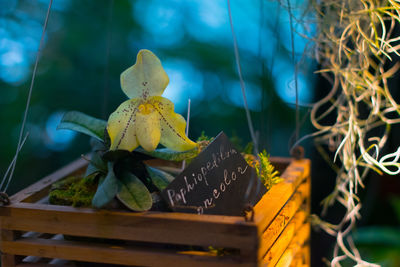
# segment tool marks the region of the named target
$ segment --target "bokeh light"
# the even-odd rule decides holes
[[[58,111],[49,116],[46,122],[46,133],[43,137],[45,145],[50,149],[56,151],[60,151],[64,150],[69,147],[76,134],[76,132],[69,130],[57,130],[57,127],[61,120],[63,115],[66,112]]]

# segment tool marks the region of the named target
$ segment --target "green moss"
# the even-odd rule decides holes
[[[269,154],[267,154],[265,150],[264,151],[258,154],[259,158],[259,164],[256,165],[256,171],[258,176],[266,187],[269,190],[273,185],[278,183],[282,181],[283,179],[279,177],[279,172],[275,170],[274,166],[273,166],[269,160]]]
[[[252,167],[256,169],[257,176],[261,179],[262,182],[268,190],[274,185],[284,180],[280,176],[279,178],[279,173],[271,163],[269,160],[269,156],[265,150],[264,151],[258,154],[258,158],[251,154],[243,154],[244,157],[247,163]]]
[[[51,190],[49,194],[49,200],[50,204],[59,205],[65,205],[77,207],[90,207],[92,199],[97,189],[97,184],[98,182],[94,175],[82,178],[78,176],[71,176],[64,179],[52,185]]]
[[[201,134],[196,141],[197,142],[206,141],[211,142],[214,138],[212,137],[207,137],[209,136],[205,135],[205,131],[202,131]]]

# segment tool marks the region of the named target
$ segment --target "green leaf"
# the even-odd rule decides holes
[[[94,151],[108,151],[108,147],[109,149],[108,145],[107,147],[103,140],[99,140],[96,138],[90,138],[90,142],[91,150]],[[106,134],[106,131],[105,132]]]
[[[146,151],[143,149],[139,148],[134,151],[136,151],[157,158],[172,161],[182,161],[184,160],[193,158],[197,156],[199,152],[198,148],[196,146],[196,148],[186,151],[180,152],[174,151],[168,148],[164,148],[158,149],[155,150],[150,152]]]
[[[83,133],[103,141],[104,135],[104,131],[107,125],[106,121],[98,119],[77,111],[72,111],[65,113],[60,123],[56,129],[67,129],[72,130]]]
[[[152,198],[150,193],[146,187],[139,178],[138,178],[133,174],[129,172],[124,172],[120,178],[122,183],[121,190],[118,192],[117,197],[125,206],[134,211],[144,211],[149,210],[152,206]]]
[[[113,164],[109,163],[108,166],[108,173],[103,182],[99,183],[99,185],[95,194],[92,201],[92,205],[97,208],[101,208],[103,207],[111,201],[116,195],[121,187],[121,183],[116,177],[113,170]]]
[[[104,161],[103,160],[98,152],[92,152],[91,155],[90,163],[89,163],[85,173],[85,177],[95,173],[97,172],[106,173],[108,172],[107,167],[107,163]]]
[[[161,191],[165,189],[168,185],[170,183],[175,179],[173,176],[168,173],[163,171],[156,168],[150,167],[151,166],[146,166],[146,169],[149,174],[152,181],[155,186]]]

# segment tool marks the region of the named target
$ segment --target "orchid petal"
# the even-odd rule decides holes
[[[181,115],[174,112],[174,104],[169,100],[163,97],[159,96],[153,96],[149,102],[154,106],[160,117],[161,135],[160,143],[166,147],[176,151],[186,151],[194,148],[198,145],[188,138],[185,133],[186,125],[186,121]]]
[[[169,83],[169,79],[161,64],[160,60],[149,50],[140,50],[137,56],[136,63],[121,74],[121,85],[122,89],[126,95],[130,98],[137,98],[146,99],[152,96],[161,96],[163,92]]]
[[[131,151],[138,147],[139,144],[136,137],[136,132],[135,125],[136,115],[138,112],[138,107],[141,102],[137,99],[132,99],[124,102],[111,114],[108,121],[107,130],[111,140],[110,150],[121,149]]]
[[[153,111],[148,114],[145,114],[139,111],[136,116],[136,122],[135,124],[137,139],[139,143],[145,150],[150,152],[156,149],[160,141],[161,136],[160,121],[160,115],[155,111]]]

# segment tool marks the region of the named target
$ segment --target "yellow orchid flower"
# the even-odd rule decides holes
[[[169,100],[161,96],[163,92],[169,83],[169,79],[161,64],[160,60],[149,50],[140,50],[138,54],[136,63],[121,74],[121,87],[123,91],[130,99],[122,103],[110,116],[108,121],[107,130],[111,140],[110,150],[122,149],[132,151],[140,145],[147,151],[153,151],[157,147],[159,143],[170,149],[177,151],[186,151],[194,148],[198,145],[189,139],[185,134],[186,122],[182,116],[174,112],[174,104]]]

